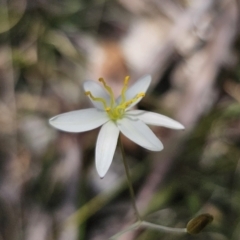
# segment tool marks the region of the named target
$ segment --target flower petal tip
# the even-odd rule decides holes
[[[106,172],[102,172],[98,169],[97,168],[97,172],[101,180],[102,179],[105,177],[105,176],[107,172],[106,170]]]
[[[49,124],[52,124],[52,120],[53,122],[54,120],[56,117],[56,116],[49,119]]]
[[[156,150],[154,151],[161,151],[165,148],[164,147],[162,144],[161,146],[158,146],[160,147]]]
[[[56,116],[53,117],[48,120],[49,125],[50,125],[55,128],[56,128],[54,122],[58,117]]]
[[[181,130],[185,130],[185,128],[181,123],[178,129]]]
[[[170,127],[169,128],[177,130],[185,130],[185,127],[180,123],[176,121],[174,121],[174,124]]]

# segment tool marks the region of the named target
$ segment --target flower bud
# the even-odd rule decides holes
[[[206,214],[202,214],[194,218],[189,221],[186,228],[187,228],[187,232],[190,234],[197,234],[201,232],[205,227],[213,221],[213,216],[207,213]]]

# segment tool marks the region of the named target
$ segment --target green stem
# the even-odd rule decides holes
[[[146,221],[138,221],[123,230],[119,232],[110,238],[108,239],[111,240],[115,240],[119,237],[125,233],[136,229],[137,228],[141,227],[151,229],[157,230],[163,232],[167,232],[171,233],[182,234],[187,233],[187,229],[185,228],[176,228],[168,227],[156,224],[151,223]]]
[[[110,238],[108,239],[110,240],[114,240],[116,239],[125,233],[135,229],[139,227],[141,223],[139,220],[138,222],[136,222],[128,227],[129,228],[126,228],[116,234]]]
[[[120,136],[119,137],[118,141],[119,143],[122,155],[124,166],[127,178],[127,179],[129,190],[131,197],[132,204],[136,214],[138,222],[139,221],[141,221],[141,218],[137,208],[135,200],[135,196],[133,188],[131,179],[128,166],[127,163],[124,150],[123,145],[121,141]]]
[[[185,233],[187,232],[186,228],[176,228],[168,227],[156,224],[151,223],[146,221],[142,221],[141,224],[141,226],[152,229],[159,230],[164,232],[177,233]]]
[[[119,135],[118,143],[120,147],[122,155],[124,166],[127,178],[128,185],[131,197],[132,204],[135,211],[137,217],[137,221],[136,222],[125,229],[119,232],[110,238],[110,240],[112,240],[116,239],[125,233],[140,227],[148,228],[158,230],[163,232],[180,233],[185,233],[187,232],[186,228],[176,228],[166,227],[161,225],[155,224],[145,221],[143,221],[138,211],[135,200],[135,196],[129,171],[123,146]]]

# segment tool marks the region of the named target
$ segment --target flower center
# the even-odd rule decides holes
[[[108,86],[103,78],[98,79],[100,81],[110,97],[110,105],[108,105],[106,100],[104,98],[94,97],[90,91],[85,92],[85,94],[89,96],[93,101],[97,101],[102,103],[104,107],[105,110],[111,119],[115,121],[115,120],[120,119],[122,118],[126,110],[129,106],[135,102],[140,98],[145,96],[145,93],[141,92],[137,94],[132,99],[128,100],[126,98],[126,92],[128,87],[129,77],[130,76],[125,77],[123,87],[121,93],[121,99],[119,103],[116,103],[114,95],[112,89]]]

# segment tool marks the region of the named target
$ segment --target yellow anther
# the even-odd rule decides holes
[[[99,78],[99,82],[105,83],[104,79],[103,78]]]
[[[84,95],[90,95],[91,94],[90,91],[88,91],[84,93],[86,94]]]
[[[110,108],[108,107],[104,109],[106,110],[104,111],[109,112],[110,110]]]

